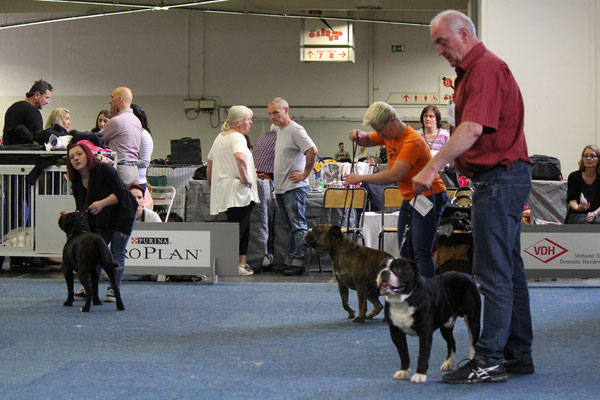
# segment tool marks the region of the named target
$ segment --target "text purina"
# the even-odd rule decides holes
[[[169,238],[151,237],[138,237],[137,240],[137,244],[169,244]]]

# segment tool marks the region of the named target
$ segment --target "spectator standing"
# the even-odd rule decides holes
[[[531,169],[524,132],[524,106],[520,90],[507,64],[491,52],[477,38],[474,23],[465,15],[453,9],[439,13],[431,22],[430,33],[439,55],[443,56],[456,71],[454,102],[449,105],[450,140],[413,180],[413,188],[418,193],[428,190],[439,169],[453,160],[457,169],[473,180],[474,189],[471,215],[474,247],[473,262],[475,271],[484,299],[482,332],[476,345],[474,358],[456,370],[443,376],[444,382],[456,384],[507,381],[507,372],[521,374],[534,373],[534,367],[531,354],[533,338],[528,287],[520,248],[522,211],[531,191]]]
[[[133,96],[133,92],[128,88],[124,87],[120,87],[113,90],[110,97],[111,113],[113,116],[102,131],[104,142],[113,150],[117,153],[117,172],[126,185],[137,182],[139,178],[139,174],[137,165],[139,158],[139,151],[142,133],[142,126],[139,119],[135,116],[131,107]]]
[[[282,98],[274,98],[268,105],[268,112],[272,123],[278,127],[277,137],[275,149],[274,170],[275,193],[282,222],[288,234],[288,244],[284,275],[301,275],[304,271],[304,265],[305,251],[303,239],[308,230],[305,214],[305,204],[309,186],[308,178],[315,164],[318,149],[303,127],[290,119],[288,102]]]
[[[3,144],[6,145],[28,143],[33,143],[33,135],[37,132],[43,130],[43,120],[40,111],[43,107],[49,103],[53,88],[49,83],[43,80],[37,80],[26,94],[26,99],[15,103],[8,108],[5,115],[5,122],[3,130]],[[27,129],[25,130],[19,127],[19,124]]]
[[[222,127],[222,131],[215,139],[207,157],[207,179],[211,185],[210,206],[210,215],[216,215],[220,212],[225,212],[227,216],[227,222],[239,222],[239,275],[250,275],[254,273],[247,263],[247,255],[250,227],[250,216],[255,204],[260,202],[257,186],[256,173],[252,154],[248,147],[244,134],[248,132],[252,124],[252,111],[244,106],[232,106],[229,111],[227,117]]]
[[[34,83],[26,95],[26,99],[12,104],[5,113],[5,122],[3,130],[3,145],[24,144],[32,144],[35,140],[35,135],[41,133],[43,126],[43,120],[40,110],[49,103],[53,88],[51,84],[41,79]],[[12,175],[4,181],[4,195],[11,207],[5,218],[10,218],[10,230],[27,224],[28,214],[25,204],[30,197],[31,186],[20,182],[17,176]],[[46,263],[36,257],[11,257],[10,267],[40,267]]]
[[[568,178],[567,195],[568,211],[565,219],[565,223],[570,224],[585,224],[600,223],[600,217],[597,216],[600,212],[600,179],[598,179],[598,173],[600,169],[599,156],[600,158],[600,148],[594,145],[588,145],[583,148],[581,159],[579,161],[579,169],[569,174]]]
[[[139,119],[143,129],[142,132],[138,156],[139,158],[137,163],[139,178],[137,183],[146,190],[147,184],[146,175],[147,169],[150,164],[154,145],[147,117],[143,108],[133,103],[131,107],[135,116]]]

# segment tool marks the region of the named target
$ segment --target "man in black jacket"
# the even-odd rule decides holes
[[[15,103],[8,108],[5,115],[5,123],[3,131],[3,145],[20,144],[29,144],[34,142],[34,135],[43,130],[43,121],[40,111],[50,100],[52,89],[52,85],[41,79],[34,83],[30,90],[26,94],[26,99]],[[10,179],[5,180],[4,193],[10,204],[10,230],[26,224],[27,216],[24,204],[30,197],[30,187],[20,180],[20,176],[10,176]],[[11,257],[11,267],[37,267],[47,264],[36,257]],[[0,269],[4,260],[2,256],[0,265]]]
[[[48,104],[51,96],[52,86],[47,82],[43,80],[37,80],[26,94],[26,99],[15,103],[8,108],[5,115],[5,123],[3,131],[3,142],[5,145],[26,143],[33,143],[33,134],[43,129],[43,120],[40,111],[44,106]],[[29,130],[29,136],[25,130],[17,128],[20,124]]]

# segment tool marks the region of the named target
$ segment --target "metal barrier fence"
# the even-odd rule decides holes
[[[58,227],[57,221],[61,210],[72,211],[75,207],[70,184],[64,177],[66,170],[65,166],[52,166],[44,170],[33,184],[27,183],[26,178],[35,165],[0,165],[0,185],[1,195],[0,219],[2,226],[0,230],[0,255],[26,256],[35,255],[60,255],[65,239],[65,235]]]
[[[195,171],[201,165],[150,165],[147,170],[147,179],[150,185],[165,186],[173,186],[177,190],[171,211],[171,218],[176,219],[175,214],[185,220],[185,208],[188,183],[192,178]]]

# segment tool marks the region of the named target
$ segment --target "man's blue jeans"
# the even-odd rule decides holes
[[[482,332],[476,347],[476,357],[495,364],[502,363],[505,353],[516,359],[530,357],[533,338],[528,289],[521,252],[521,215],[531,190],[531,166],[525,162],[517,161],[509,167],[499,166],[477,174],[473,180],[474,186],[472,209],[472,218],[475,272],[484,298]]]
[[[304,266],[305,251],[303,238],[308,231],[307,221],[305,215],[305,204],[308,191],[308,186],[293,189],[282,194],[277,194],[276,197],[283,225],[288,233],[288,253],[286,263],[293,266],[302,267]]]
[[[433,277],[435,274],[435,266],[433,256],[433,247],[440,219],[448,201],[448,197],[445,191],[435,194],[434,207],[424,217],[410,205],[410,201],[403,201],[398,218],[398,238],[401,256],[407,258],[413,259],[418,266],[421,274],[425,277]],[[410,221],[410,226],[409,237],[403,239],[405,230]],[[431,195],[426,197],[433,202],[433,196]],[[412,248],[408,248],[410,243]]]

